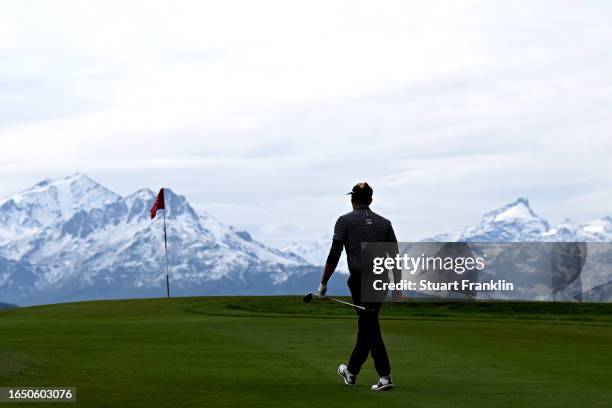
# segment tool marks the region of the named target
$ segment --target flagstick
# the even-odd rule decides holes
[[[166,230],[166,226],[165,207],[163,210],[163,216],[164,236],[165,252],[166,272],[166,278],[167,294],[167,298],[169,298],[169,273],[168,258],[167,237]]]

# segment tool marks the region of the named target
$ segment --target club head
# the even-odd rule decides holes
[[[312,301],[313,295],[312,293],[308,293],[303,299],[304,303],[310,303]]]

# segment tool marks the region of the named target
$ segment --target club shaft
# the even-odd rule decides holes
[[[367,309],[363,306],[360,306],[338,299],[326,296],[325,299],[327,299],[340,303],[357,308],[364,311]]]
[[[351,303],[337,299],[329,297],[326,297],[329,299],[336,302],[351,306],[365,311],[367,309],[363,306],[361,306],[355,305]]]

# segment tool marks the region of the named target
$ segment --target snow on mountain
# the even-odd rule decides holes
[[[511,294],[515,299],[529,299],[574,301],[578,299],[589,301],[610,301],[612,297],[609,268],[612,253],[608,246],[599,244],[612,242],[612,218],[608,217],[584,224],[577,224],[568,219],[552,227],[531,209],[527,200],[522,197],[514,202],[485,214],[478,225],[466,228],[459,233],[440,235],[427,241],[439,241],[489,242],[493,243],[508,242],[540,242],[552,244],[543,246],[518,244],[513,251],[500,251],[500,248],[488,247],[488,263],[496,265],[491,270],[485,269],[480,276],[483,280],[498,278],[508,271],[513,271],[507,277],[517,285],[517,289]],[[499,292],[488,296],[504,298],[509,295]],[[579,271],[579,278],[571,280],[567,277],[577,276],[574,271]]]
[[[298,254],[311,265],[320,266],[324,265],[328,256],[332,241],[332,235],[324,235],[312,242],[302,244],[294,243],[282,248],[282,251],[287,254]],[[335,270],[339,272],[348,274],[348,268],[344,252]]]
[[[612,217],[605,217],[604,218],[581,225],[580,229],[585,241],[600,242],[612,242]]]
[[[579,225],[567,219],[552,228],[548,222],[534,212],[531,208],[526,198],[519,198],[514,202],[485,214],[478,225],[468,227],[459,232],[437,235],[425,241],[454,241],[477,242],[612,242],[612,218],[608,217],[588,223]]]
[[[569,219],[566,219],[556,226],[543,233],[540,240],[542,241],[555,242],[560,241],[567,242],[588,241],[584,235],[582,230],[580,226],[576,224]]]
[[[459,233],[441,235],[430,239],[436,241],[498,242],[522,242],[539,241],[542,234],[549,230],[549,224],[543,219],[533,212],[529,205],[528,199],[520,198],[515,201],[505,206],[485,214],[478,225],[466,228]]]
[[[23,305],[84,299],[144,296],[160,296],[165,282],[162,218],[151,220],[148,212],[157,194],[149,189],[142,189],[123,197],[109,190],[81,173],[57,180],[45,180],[18,194],[0,201],[0,300]],[[301,293],[318,281],[331,244],[331,236],[325,235],[313,242],[289,245],[281,250],[269,247],[253,239],[247,231],[240,231],[226,225],[206,212],[196,211],[184,197],[166,188],[167,221],[171,290],[174,295]],[[430,239],[437,241],[508,242],[563,241],[612,242],[612,218],[608,217],[581,225],[565,220],[553,228],[531,209],[527,199],[520,198],[510,204],[485,214],[479,223],[456,233],[439,235]],[[347,272],[345,255],[343,255],[337,270]],[[347,292],[341,284],[331,289],[336,293]]]
[[[98,184],[85,175],[79,173],[55,181],[47,179],[37,184],[31,188],[9,198],[0,201],[0,245],[7,242],[35,232],[39,229],[58,222],[67,220],[80,210],[90,210],[94,208],[100,208],[111,203],[118,201],[121,197]]]
[[[520,241],[540,241],[550,230],[548,223],[534,212],[529,205],[529,201],[525,198],[521,198],[503,207],[485,214],[477,226],[467,228],[459,232],[438,235],[425,241],[445,241],[499,242]],[[324,265],[331,243],[331,236],[325,235],[315,241],[289,245],[283,249],[284,252],[298,254],[312,265]],[[346,264],[346,257],[343,253],[338,270],[349,273]],[[557,235],[549,235],[551,239]]]
[[[149,210],[156,196],[152,190],[143,189],[125,197],[115,194],[84,175],[76,174],[56,181],[46,180],[15,196],[4,199],[0,205],[0,228],[3,232],[0,242],[0,299],[21,304],[98,297],[109,297],[158,294],[165,281],[162,220],[159,215],[154,221],[149,218]],[[307,262],[296,254],[283,252],[258,242],[245,231],[237,231],[204,212],[196,212],[184,197],[166,188],[165,193],[170,272],[173,290],[183,294],[222,293],[269,293],[276,286],[286,285],[289,277],[314,271]]]
[[[580,299],[591,301],[611,301],[612,295],[609,268],[612,252],[607,245],[601,245],[596,243],[612,242],[612,218],[608,217],[581,225],[565,220],[554,227],[532,210],[526,197],[518,199],[498,209],[485,213],[479,223],[457,232],[439,235],[423,241],[451,242],[456,241],[490,243],[515,242],[524,243],[540,242],[553,244],[519,244],[511,251],[505,251],[503,246],[487,246],[488,262],[495,267],[481,271],[480,278],[484,281],[502,276],[517,285],[516,290],[510,294],[500,292],[479,294],[482,298],[560,300],[574,301]],[[283,251],[298,253],[311,264],[320,266],[324,263],[331,240],[331,236],[326,236],[307,244],[292,244]],[[589,253],[588,261],[580,266],[580,278],[561,284],[566,278],[568,268],[575,266],[576,259],[576,254],[582,255]],[[594,242],[587,246],[586,242]]]
[[[565,220],[555,227],[551,227],[547,221],[538,215],[531,209],[528,199],[523,198],[518,199],[498,209],[485,213],[477,225],[467,227],[459,232],[441,234],[424,240],[427,241],[450,242],[454,241],[477,242],[583,242],[612,242],[612,218],[609,217],[578,226],[569,220]],[[306,243],[294,243],[283,248],[283,252],[290,254],[298,254],[310,264],[319,266],[324,264],[331,244],[331,235],[325,235],[314,241]],[[348,273],[344,253],[337,270]]]

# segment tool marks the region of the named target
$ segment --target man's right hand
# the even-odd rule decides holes
[[[317,294],[317,296],[321,298],[325,297],[327,290],[327,285],[322,283],[320,283],[319,287],[316,294]]]

